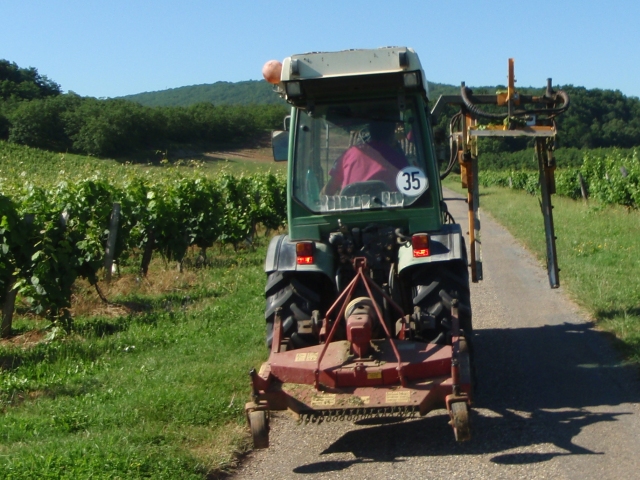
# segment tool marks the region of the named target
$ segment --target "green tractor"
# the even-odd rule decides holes
[[[266,342],[271,355],[258,371],[252,371],[252,400],[245,408],[256,448],[268,447],[269,411],[288,409],[303,421],[423,415],[435,408],[447,408],[457,440],[466,440],[470,437],[469,418],[473,387],[472,337],[473,333],[469,283],[469,266],[474,280],[481,278],[477,209],[477,174],[476,133],[494,129],[478,128],[476,118],[484,112],[475,104],[504,102],[509,108],[508,118],[529,117],[517,108],[522,97],[511,91],[507,96],[474,97],[464,86],[461,95],[444,98],[435,109],[445,102],[462,106],[452,133],[452,154],[447,172],[457,161],[468,189],[470,256],[461,227],[448,212],[443,198],[427,81],[416,53],[407,47],[293,55],[282,62],[268,62],[262,72],[292,107],[283,131],[273,132],[274,159],[288,162],[288,234],[273,237],[266,256]],[[550,140],[554,133],[551,115],[536,117],[535,125],[518,125],[518,134],[533,135],[541,146],[541,173],[553,172]],[[545,96],[530,100],[556,112],[556,101],[568,107],[568,99],[549,91]]]

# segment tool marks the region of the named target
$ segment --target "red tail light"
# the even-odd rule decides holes
[[[429,236],[426,234],[416,234],[412,236],[413,257],[426,257],[430,255],[429,242]]]
[[[300,242],[296,244],[296,259],[298,265],[308,265],[313,264],[313,255],[315,248],[315,244],[312,242]]]

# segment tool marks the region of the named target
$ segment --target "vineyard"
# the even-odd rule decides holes
[[[12,337],[4,342],[0,354],[0,403],[3,413],[0,471],[8,478],[42,478],[49,472],[69,472],[69,478],[87,478],[97,475],[125,478],[199,478],[232,464],[236,454],[246,448],[243,401],[248,396],[246,371],[264,361],[264,261],[267,241],[261,233],[285,225],[285,182],[282,174],[214,171],[198,162],[149,166],[125,165],[106,160],[42,151],[0,141],[0,302],[6,313],[16,293],[18,313],[38,313],[69,329],[68,334],[35,316],[18,315]],[[556,223],[572,235],[558,235],[564,282],[603,326],[623,340],[628,358],[637,360],[640,343],[637,325],[638,288],[628,278],[637,278],[636,217],[638,204],[639,166],[636,154],[589,152],[581,168],[556,171],[558,194],[580,199],[580,172],[592,204],[557,198]],[[508,188],[485,188],[484,207],[516,232],[518,227],[498,207],[521,215],[521,229],[539,245],[540,232],[530,227],[537,205],[533,196],[519,194],[515,189],[536,193],[538,181],[536,172],[481,172],[481,184]],[[92,296],[100,304],[90,283],[98,281],[114,304],[131,305],[132,309],[94,309],[88,316],[75,309],[77,296]],[[115,203],[119,206],[117,235],[111,252],[123,274],[110,284],[121,287],[112,290],[104,285],[105,261]],[[207,268],[189,268],[194,258],[202,258]],[[600,208],[600,203],[621,203],[629,208]],[[173,268],[186,258],[184,272],[178,275]],[[26,346],[12,342],[20,337],[34,339]],[[167,277],[176,283],[170,288],[158,287]],[[154,254],[147,280],[141,274]],[[253,247],[235,249],[254,239]],[[163,266],[161,257],[176,264]]]
[[[592,198],[604,204],[615,205],[621,205],[636,209],[640,207],[640,162],[637,151],[630,153],[613,151],[599,155],[589,152],[584,154],[582,165],[578,168],[560,169],[556,171],[556,194],[574,199],[582,198]],[[531,194],[537,193],[539,187],[538,172],[514,171],[505,171],[499,172],[485,171],[479,173],[479,183],[484,187],[497,186],[526,191]]]
[[[123,259],[138,258],[140,273],[146,274],[153,252],[158,252],[167,260],[181,262],[190,246],[199,249],[201,258],[206,259],[206,251],[216,243],[236,246],[255,235],[258,224],[270,231],[284,226],[286,215],[285,179],[283,175],[269,173],[234,176],[226,173],[210,178],[197,172],[170,171],[168,175],[153,175],[135,169],[120,166],[90,175],[91,167],[78,168],[73,164],[73,175],[61,172],[68,181],[50,181],[57,176],[46,169],[46,152],[31,149],[30,156],[38,152],[36,162],[18,162],[20,168],[5,168],[5,177],[0,177],[0,302],[4,307],[3,335],[9,335],[11,314],[16,294],[25,299],[31,311],[57,321],[67,322],[74,280],[83,278],[96,285],[100,269],[104,268],[108,241],[111,236],[109,258],[116,266]],[[618,204],[633,208],[640,206],[640,162],[636,151],[630,154],[614,151],[601,154],[586,153],[581,168],[557,170],[556,187],[558,195],[576,199],[586,195],[604,204]],[[479,173],[482,186],[500,186],[535,193],[538,188],[538,173],[522,171],[485,172]],[[42,164],[46,173],[33,181],[29,165]],[[15,155],[25,148],[4,144],[6,155]],[[114,215],[118,225],[114,231],[112,220]]]
[[[112,242],[110,254],[116,265],[123,258],[141,257],[140,271],[145,275],[153,252],[158,252],[167,260],[181,262],[190,247],[199,248],[202,259],[206,259],[206,251],[216,243],[237,245],[250,239],[260,224],[268,230],[283,227],[286,216],[285,181],[282,175],[268,173],[236,176],[224,173],[212,179],[195,173],[185,177],[178,172],[160,178],[127,169],[127,174],[107,180],[98,174],[82,179],[46,185],[25,182],[22,177],[0,180],[0,304],[4,305],[3,318],[10,318],[16,293],[25,299],[33,312],[63,323],[69,320],[69,310],[73,283],[78,278],[84,278],[96,285],[99,270],[104,267],[108,241]],[[3,326],[4,336],[9,334],[11,325],[8,319]]]

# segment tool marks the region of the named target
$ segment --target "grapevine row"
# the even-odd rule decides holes
[[[237,177],[225,174],[214,180],[203,178],[180,178],[158,181],[136,176],[113,183],[96,177],[72,183],[62,183],[52,188],[37,187],[28,184],[0,196],[0,306],[8,304],[16,293],[27,299],[35,312],[59,321],[68,320],[72,285],[79,276],[94,284],[103,264],[112,208],[115,202],[120,203],[120,221],[113,253],[115,260],[136,250],[146,252],[158,251],[167,259],[181,261],[190,245],[205,250],[217,242],[236,245],[254,234],[258,223],[269,229],[279,229],[286,222],[286,190],[284,177],[272,174],[259,174]],[[149,258],[143,259],[142,270],[146,272]]]
[[[580,198],[584,194],[604,204],[616,204],[634,208],[640,208],[640,162],[637,151],[627,155],[615,151],[602,156],[585,153],[582,167],[574,169],[565,169],[556,171],[556,194],[575,199]],[[479,180],[480,186],[499,186],[522,190],[535,195],[539,188],[538,172],[525,172],[521,171],[507,172],[480,172]]]

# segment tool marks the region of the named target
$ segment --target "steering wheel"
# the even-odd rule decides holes
[[[386,183],[380,180],[369,180],[371,181],[354,182],[344,187],[340,193],[343,196],[350,196],[367,194],[380,197],[383,191],[388,190]]]

